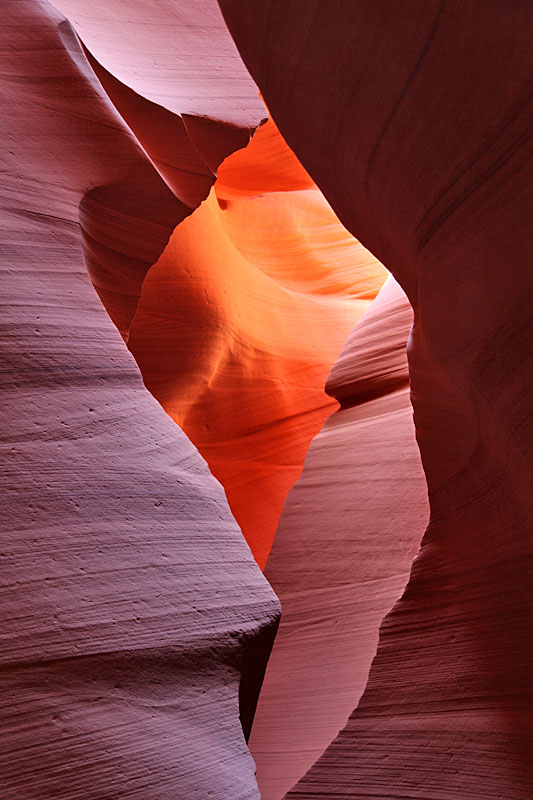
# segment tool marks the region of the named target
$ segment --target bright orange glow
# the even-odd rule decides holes
[[[287,492],[301,472],[308,445],[337,404],[323,389],[328,373],[352,327],[366,309],[385,279],[386,270],[344,229],[321,194],[283,140],[271,120],[259,129],[248,147],[225,159],[209,197],[193,214],[178,225],[162,255],[146,276],[139,305],[128,341],[148,387],[195,444],[224,488],[231,508],[260,566],[265,564]]]

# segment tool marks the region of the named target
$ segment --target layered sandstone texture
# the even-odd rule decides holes
[[[169,3],[167,17],[150,26],[136,4],[94,4],[87,21],[84,4],[57,3],[70,21],[43,2],[7,5],[3,58],[4,140],[9,142],[2,216],[6,241],[6,358],[8,382],[4,440],[7,463],[2,556],[6,561],[4,671],[6,737],[0,787],[5,798],[201,797],[258,797],[253,762],[245,745],[279,615],[279,604],[252,558],[264,565],[287,491],[300,473],[308,444],[337,402],[323,391],[326,377],[345,339],[381,287],[387,272],[344,228],[270,120],[257,130],[267,114],[214,5],[208,11]],[[151,57],[166,36],[168,50],[148,84],[138,80],[140,58]],[[191,439],[192,445],[145,390],[125,343],[136,358],[146,386]],[[189,44],[181,62],[173,56],[184,30]],[[201,66],[210,58],[220,80]]]
[[[231,0],[220,0],[229,28],[280,130],[348,229],[392,271],[414,307],[414,325],[407,345],[416,433],[428,486],[431,517],[404,594],[384,620],[366,688],[346,727],[286,797],[433,800],[472,798],[527,800],[533,795],[532,683],[533,631],[532,537],[533,427],[529,389],[533,376],[533,273],[531,269],[533,192],[532,5],[479,0],[470,3],[411,0],[401,4],[376,4],[373,0],[244,4]]]
[[[174,229],[190,210],[168,187],[107,98],[63,16],[43,2],[7,2],[2,13],[1,133],[4,146],[1,195],[3,318],[2,508],[1,583],[2,607],[0,796],[6,800],[135,798],[139,800],[218,797],[259,799],[252,760],[245,743],[262,675],[279,616],[279,604],[255,562],[229,509],[222,489],[195,448],[143,386],[139,370],[92,287],[84,265],[79,226],[79,205],[87,195],[108,227],[92,228],[86,246],[114,255],[113,267],[130,281],[122,309],[124,329],[148,267],[158,259]]]
[[[6,1],[0,30],[3,172],[0,193],[3,243],[5,396],[2,429],[2,712],[1,797],[7,800],[170,800],[320,798],[331,800],[530,800],[533,794],[532,686],[533,648],[532,524],[533,426],[528,391],[532,381],[533,49],[533,10],[527,2],[416,0],[393,4],[364,0],[261,0],[162,0],[150,7],[140,0]]]
[[[380,622],[403,591],[428,518],[426,486],[415,438],[409,394],[406,342],[413,319],[409,301],[393,278],[389,278],[365,316],[355,327],[329,377],[326,390],[341,403],[341,408],[332,414],[310,446],[300,480],[289,494],[264,573],[282,602],[282,620],[268,664],[250,739],[250,749],[257,765],[262,800],[279,800],[310,768],[343,727],[362,694],[376,649]]]

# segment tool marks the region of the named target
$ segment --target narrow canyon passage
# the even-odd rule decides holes
[[[530,800],[533,794],[532,689],[532,551],[531,279],[533,16],[527,2],[414,0],[394,5],[367,0],[260,0],[159,0],[149,8],[140,0],[6,0],[0,37],[1,157],[3,410],[0,443],[4,497],[0,529],[2,800],[350,800]]]

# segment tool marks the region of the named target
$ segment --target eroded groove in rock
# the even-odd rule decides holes
[[[0,673],[2,696],[2,753],[0,759],[0,796],[6,800],[98,799],[126,797],[137,800],[220,797],[258,800],[253,762],[246,747],[239,719],[239,690],[244,723],[249,725],[250,709],[278,617],[278,602],[254,561],[229,510],[221,488],[193,446],[143,387],[138,370],[90,285],[83,263],[77,221],[80,198],[94,187],[119,185],[126,194],[135,175],[147,193],[121,205],[120,225],[136,232],[140,252],[146,252],[151,220],[155,239],[161,239],[168,220],[143,215],[143,206],[169,200],[163,183],[145,181],[150,166],[74,51],[66,53],[60,16],[45,3],[7,2],[3,7],[1,95],[4,112],[0,125],[4,143],[2,191],[4,333],[2,339],[4,382],[2,447],[2,647]]]
[[[235,150],[246,146],[253,131],[210,120],[205,120],[189,116],[186,124],[182,117],[146,99],[123,84],[99,64],[84,46],[84,51],[92,68],[113,104],[133,133],[170,189],[180,201],[190,209],[196,208],[207,196],[215,179],[219,164]]]
[[[282,604],[283,616],[265,677],[249,746],[258,768],[258,781],[263,800],[279,800],[305,774],[343,727],[364,690],[383,617],[401,595],[427,521],[426,485],[414,436],[405,346],[412,320],[411,306],[395,281],[390,277],[367,313],[355,327],[328,379],[328,389],[344,406],[331,415],[309,449],[301,477],[287,498],[265,573]]]
[[[417,436],[427,479],[431,509],[430,523],[405,593],[384,622],[366,691],[343,732],[289,796],[296,798],[401,798],[439,800],[472,797],[529,800],[533,792],[531,719],[533,703],[531,682],[533,589],[528,571],[533,556],[531,503],[533,432],[527,388],[533,375],[531,343],[533,160],[531,87],[533,18],[531,4],[497,1],[464,3],[411,0],[395,7],[370,2],[240,4],[233,0],[220,0],[230,29],[281,131],[348,228],[395,274],[415,307],[415,323],[408,350]]]
[[[143,281],[148,271],[164,249],[176,225],[190,213],[190,209],[175,197],[149,162],[138,157],[129,174],[119,182],[93,188],[82,197],[79,208],[79,218],[85,263],[92,282],[109,315],[126,341],[139,301]]]
[[[122,133],[113,137],[117,154],[119,145],[122,151],[117,157],[117,164],[129,165],[118,180],[113,180],[116,171],[108,164],[113,182],[92,188],[81,197],[79,218],[86,266],[96,291],[125,340],[139,300],[142,283],[147,271],[160,255],[176,225],[192,210],[179,200],[158,174],[120,120],[106,109],[105,98],[99,97],[99,115],[105,114],[106,123]],[[86,77],[85,93],[97,94],[94,77],[82,53],[81,46],[68,20],[61,20],[57,25],[60,38],[73,63],[73,68]],[[103,146],[99,152],[94,145],[106,139],[102,136],[85,149],[95,148],[92,158],[93,162],[106,161],[108,157]],[[76,99],[79,104],[83,95]]]

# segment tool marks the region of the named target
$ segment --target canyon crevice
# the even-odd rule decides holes
[[[532,800],[533,778],[531,726],[533,629],[532,543],[531,284],[533,13],[527,2],[419,0],[405,2],[162,0],[150,7],[138,0],[6,0],[0,37],[1,64],[3,355],[1,574],[2,615],[0,796],[6,800],[305,800],[497,800]]]

